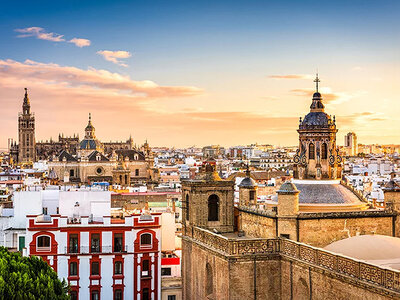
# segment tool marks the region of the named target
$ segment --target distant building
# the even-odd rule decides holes
[[[344,141],[344,145],[346,149],[347,155],[351,156],[355,156],[358,154],[358,150],[357,137],[355,133],[354,132],[350,132],[345,136]]]
[[[212,146],[207,146],[202,149],[204,159],[205,158],[217,158],[225,154],[225,150],[224,148],[219,146],[220,145],[210,145]]]

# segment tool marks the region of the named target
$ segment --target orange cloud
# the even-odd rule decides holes
[[[31,37],[35,37],[38,39],[51,41],[56,42],[61,42],[65,41],[65,40],[62,35],[55,33],[50,32],[50,33],[45,32],[44,28],[38,27],[27,27],[29,28],[15,29],[16,32],[23,33],[19,35],[16,36],[20,38]]]
[[[38,27],[27,27],[29,28],[15,29],[16,32],[22,33],[16,36],[20,38],[31,37],[36,37],[37,39],[46,40],[54,42],[66,42],[65,38],[64,40],[64,35],[59,34],[51,32],[46,32],[44,28]],[[83,47],[90,46],[91,42],[90,40],[81,38],[72,38],[71,40],[67,41],[68,43],[72,43],[81,48]]]
[[[87,39],[79,38],[74,38],[70,40],[67,42],[75,44],[78,47],[83,48],[81,47],[86,47],[91,45],[91,41]]]
[[[360,91],[350,94],[351,93],[341,92],[334,92],[328,87],[322,87],[319,91],[321,92],[323,100],[325,103],[334,104],[338,104],[346,102],[355,97],[358,97],[365,94],[365,92],[364,91]],[[298,96],[312,98],[312,96],[315,92],[315,90],[311,88],[301,88],[297,89],[292,89],[291,92],[292,93]]]
[[[131,53],[127,51],[120,51],[122,50],[117,51],[103,50],[101,51],[97,51],[97,54],[101,55],[106,60],[114,63],[115,64],[126,67],[128,67],[128,65],[119,60],[122,59],[131,57]]]
[[[83,90],[95,90],[100,89],[104,92],[121,94],[126,93],[131,97],[142,98],[157,98],[180,97],[194,96],[202,93],[201,89],[195,87],[185,86],[161,86],[149,80],[139,81],[132,80],[129,76],[124,76],[117,73],[112,73],[106,70],[91,68],[84,70],[79,68],[49,63],[49,64],[27,60],[23,63],[12,60],[0,60],[0,78],[17,81],[26,80],[30,82],[36,82],[44,84],[63,86],[61,87],[75,88],[79,87]]]

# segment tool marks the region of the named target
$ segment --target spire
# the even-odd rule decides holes
[[[312,103],[310,107],[311,112],[322,111],[324,111],[324,106],[322,102],[322,97],[320,93],[319,92],[319,86],[320,80],[317,71],[316,76],[316,77],[314,81],[316,84],[316,92],[313,94]]]
[[[30,114],[30,102],[28,94],[28,92],[27,88],[24,88],[25,92],[23,103],[23,114]]]
[[[316,93],[320,92],[319,91],[319,84],[320,80],[318,76],[318,71],[316,74],[316,77],[314,81],[316,84]]]

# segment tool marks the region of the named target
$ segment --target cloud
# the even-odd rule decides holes
[[[114,63],[121,66],[127,67],[128,65],[120,61],[120,59],[128,58],[131,57],[131,53],[127,51],[118,50],[120,51],[101,50],[103,51],[97,51],[97,54],[101,55],[106,60]]]
[[[66,42],[75,44],[76,46],[81,48],[83,47],[90,46],[91,42],[90,40],[81,38],[72,38],[71,40],[67,41],[64,39],[64,35],[59,34],[51,32],[46,32],[44,28],[38,27],[27,27],[29,28],[15,29],[16,32],[22,33],[16,36],[20,38],[31,37],[35,37],[38,39],[51,41],[56,42]]]
[[[91,41],[87,39],[79,38],[74,38],[72,39],[67,42],[72,43],[73,43],[78,47],[82,48],[83,47],[89,46],[91,45]]]
[[[19,35],[16,36],[20,38],[31,37],[35,37],[38,39],[51,41],[56,42],[61,42],[65,41],[64,36],[59,34],[50,32],[50,33],[45,32],[44,28],[38,27],[27,27],[29,28],[15,29],[16,32],[23,33]]]
[[[324,103],[333,104],[340,104],[349,101],[350,99],[364,95],[367,92],[363,91],[358,91],[352,94],[344,92],[333,92],[331,88],[327,87],[323,87],[318,90],[321,92],[323,100]],[[311,88],[301,88],[297,89],[292,89],[291,92],[292,93],[298,96],[312,98],[312,96],[315,92],[315,90]]]
[[[311,79],[315,78],[311,75],[305,74],[290,74],[288,75],[272,75],[268,76],[269,78],[278,79]]]
[[[29,60],[23,62],[19,62],[12,60],[0,60],[0,79],[7,80],[24,81],[26,80],[52,86],[62,86],[63,88],[76,89],[107,92],[115,94],[125,94],[130,97],[137,98],[168,98],[193,96],[201,94],[203,91],[199,88],[188,86],[161,86],[149,80],[139,81],[132,80],[130,77],[100,69],[90,68],[86,70],[69,66],[61,66],[57,64],[47,63],[41,63]]]

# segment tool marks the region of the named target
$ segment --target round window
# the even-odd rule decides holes
[[[98,167],[96,170],[97,174],[102,174],[103,170],[101,167]]]

